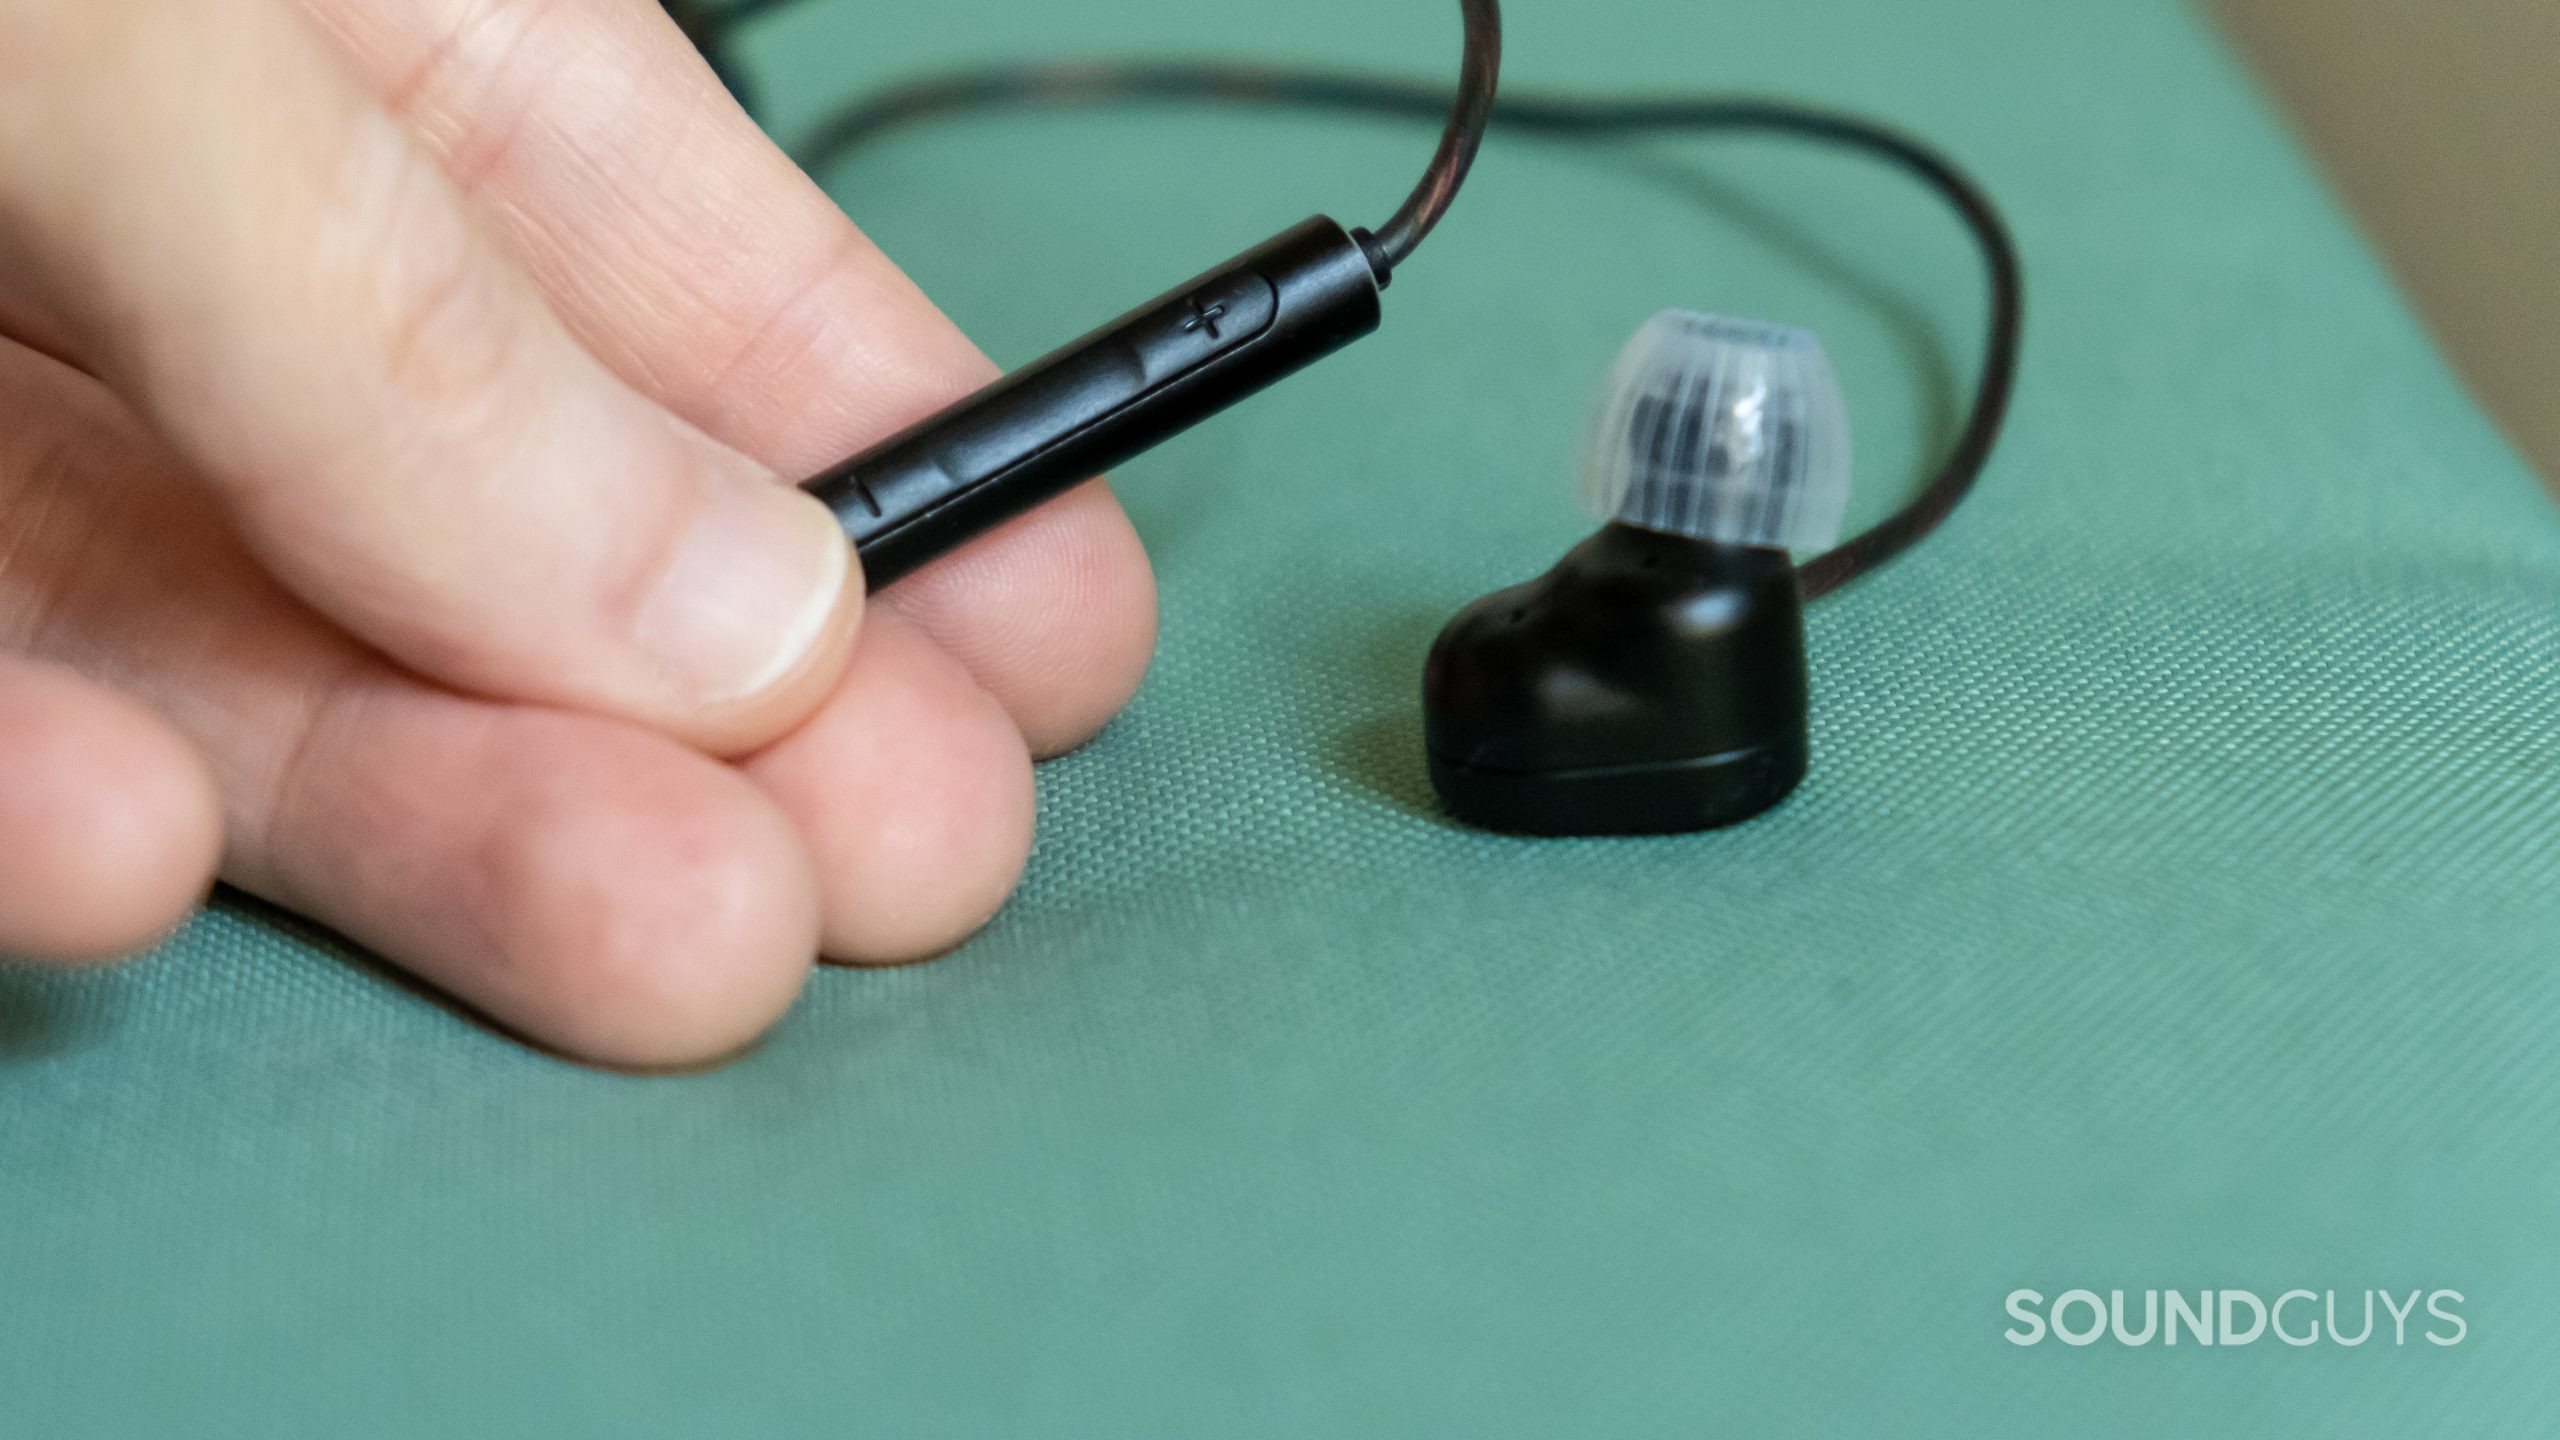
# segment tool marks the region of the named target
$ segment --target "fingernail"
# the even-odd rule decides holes
[[[678,685],[702,702],[717,703],[755,696],[788,676],[821,640],[846,593],[851,547],[823,504],[792,487],[748,481],[715,482],[666,571],[639,613],[639,641],[669,667]]]

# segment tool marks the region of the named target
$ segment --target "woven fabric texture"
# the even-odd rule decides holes
[[[1856,161],[1767,140],[1576,147],[1497,136],[1451,220],[1395,284],[1383,333],[1119,476],[1161,569],[1165,640],[1147,689],[1097,745],[1044,771],[1038,853],[1016,902],[962,954],[909,972],[824,974],[770,1044],[716,1074],[648,1081],[569,1068],[484,1033],[307,927],[229,901],[142,965],[92,976],[0,969],[0,1435],[1860,1436],[2550,1434],[2560,1383],[2560,515],[2459,389],[2305,161],[2202,20],[2166,0],[1806,0],[1798,5],[1524,0],[1512,10],[1512,85],[1792,93],[1898,118],[1967,160],[2014,212],[2031,275],[2028,357],[2013,430],[1974,500],[1911,558],[1812,611],[1816,769],[1794,802],[1743,830],[1660,842],[1525,843],[1463,832],[1433,815],[1419,753],[1418,664],[1459,603],[1544,567],[1584,530],[1570,480],[1583,415],[1611,354],[1653,310],[1676,304],[1815,327],[1838,364],[1858,429],[1861,519],[1891,507],[1945,436],[1975,356],[1982,286],[1960,234],[1923,196]],[[1427,132],[1358,118],[1145,110],[972,118],[902,135],[827,177],[852,212],[1001,359],[1015,363],[1318,208],[1374,224],[1428,152]],[[1279,5],[812,2],[758,27],[747,49],[786,133],[831,97],[940,63],[1062,54],[1229,53],[1441,73],[1455,62],[1452,6],[1336,0]],[[2462,1291],[2465,1343],[2307,1347],[2011,1346],[2001,1298],[2016,1288]]]

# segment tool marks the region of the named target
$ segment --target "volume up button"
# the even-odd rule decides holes
[[[1276,294],[1270,282],[1257,272],[1244,269],[1213,278],[1185,296],[1162,307],[1135,325],[1128,338],[1141,358],[1146,384],[1152,388],[1256,337],[1269,327],[1276,310]]]

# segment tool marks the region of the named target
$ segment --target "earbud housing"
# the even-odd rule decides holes
[[[1663,834],[1720,827],[1756,816],[1784,799],[1805,775],[1808,756],[1808,685],[1799,588],[1786,551],[1711,542],[1612,522],[1572,550],[1546,575],[1477,600],[1451,621],[1430,652],[1424,679],[1425,733],[1432,782],[1453,816],[1486,829],[1531,835]]]

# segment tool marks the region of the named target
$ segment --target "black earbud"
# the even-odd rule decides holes
[[[1794,567],[1783,549],[1729,545],[1612,522],[1574,548],[1546,575],[1479,599],[1450,621],[1431,650],[1424,677],[1425,732],[1432,783],[1452,815],[1483,828],[1530,835],[1660,834],[1730,826],[1782,802],[1805,775],[1808,753],[1808,686],[1801,601]]]
[[[1803,330],[1669,310],[1651,320],[1623,351],[1596,413],[1582,462],[1587,503],[1612,520],[1541,577],[1475,601],[1442,631],[1427,661],[1424,689],[1427,758],[1435,789],[1455,817],[1489,829],[1535,835],[1663,834],[1733,825],[1786,799],[1807,773],[1809,720],[1802,588],[1789,549],[1821,549],[1837,534],[1847,497],[1850,462],[1846,408],[1819,341]]]

